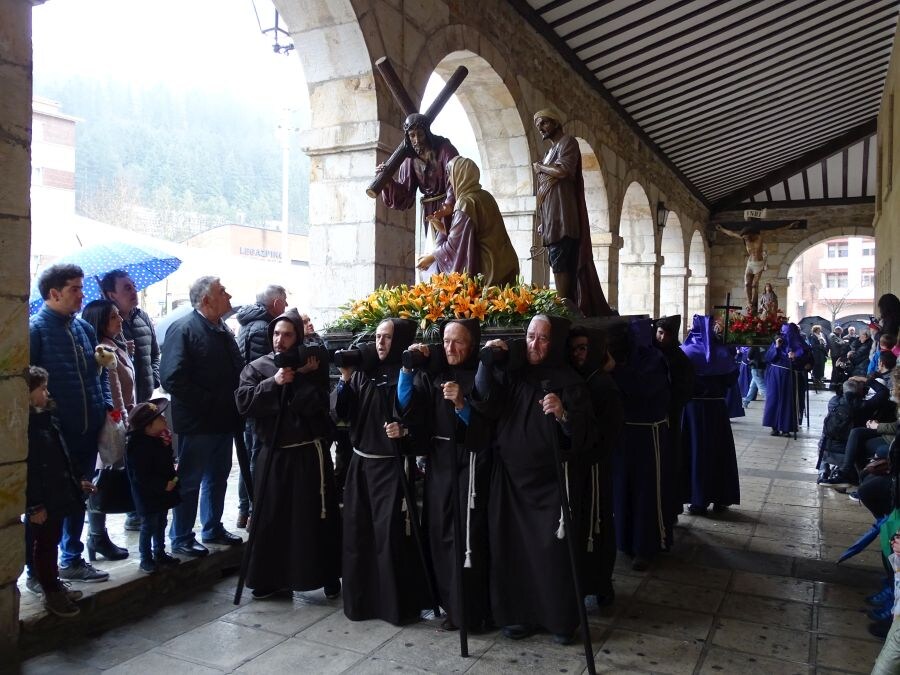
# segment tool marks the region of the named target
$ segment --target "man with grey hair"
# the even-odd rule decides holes
[[[208,549],[196,541],[193,530],[199,503],[203,543],[230,545],[242,543],[242,539],[226,531],[221,523],[228,477],[232,464],[233,435],[241,430],[234,395],[244,363],[233,334],[222,321],[231,308],[230,297],[218,277],[204,276],[192,283],[189,296],[194,310],[171,324],[164,339],[160,372],[162,385],[171,395],[171,412],[173,427],[178,436],[179,483],[181,503],[174,508],[170,536],[173,553],[193,557],[200,557],[208,554]]]
[[[237,341],[244,362],[248,364],[272,352],[273,347],[270,341],[268,330],[269,323],[284,312],[287,306],[286,291],[283,286],[273,284],[268,286],[257,295],[255,304],[242,306],[235,316],[240,326]],[[251,504],[242,474],[238,474],[238,487],[239,506],[236,527],[247,528]],[[248,452],[251,477],[254,475],[256,459],[261,447],[259,440],[254,432],[252,423],[248,420],[245,427],[244,436]]]

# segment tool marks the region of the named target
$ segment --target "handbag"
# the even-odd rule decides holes
[[[89,496],[88,501],[89,510],[104,513],[126,513],[134,511],[135,507],[132,495],[130,482],[125,467],[116,468],[107,466],[96,471],[93,481],[96,491]]]
[[[107,466],[120,464],[124,458],[126,441],[126,429],[119,410],[114,410],[107,415],[98,437],[99,466]]]

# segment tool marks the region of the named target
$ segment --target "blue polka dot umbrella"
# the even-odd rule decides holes
[[[146,245],[138,245],[113,241],[106,243],[90,245],[75,251],[57,260],[53,264],[65,263],[78,265],[84,271],[84,304],[103,297],[98,283],[106,273],[118,269],[126,270],[138,290],[164,279],[177,270],[181,264],[181,259],[162,249]],[[37,284],[38,274],[31,289],[29,300],[29,315],[35,315],[43,303]]]

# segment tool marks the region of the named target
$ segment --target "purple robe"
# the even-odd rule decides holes
[[[806,366],[811,360],[808,347],[802,339],[796,324],[789,324],[782,327],[782,337],[784,344],[779,348],[774,340],[766,353],[765,358],[768,365],[765,375],[766,387],[766,398],[762,425],[771,427],[774,431],[784,433],[794,433],[798,430],[804,407],[805,375]],[[788,357],[788,352],[794,352],[793,360]]]
[[[417,158],[406,158],[401,165],[396,177],[387,183],[381,193],[385,205],[396,210],[405,210],[415,207],[416,190],[422,193],[423,200],[442,195],[446,195],[444,199],[437,199],[423,203],[423,218],[427,217],[446,204],[454,204],[454,199],[447,169],[448,162],[459,154],[457,150],[447,138],[435,137],[438,142],[434,149],[436,162],[427,166]],[[449,231],[451,219],[449,215],[443,219],[445,228]],[[444,241],[445,235],[436,232],[436,244]]]

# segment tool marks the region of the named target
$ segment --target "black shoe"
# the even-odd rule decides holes
[[[160,553],[154,554],[154,560],[157,566],[162,567],[171,567],[180,564],[180,560],[164,552]]]
[[[883,640],[887,637],[887,635],[890,630],[892,622],[891,619],[887,619],[870,624],[867,631],[872,635]]]
[[[771,436],[777,436],[775,437],[781,436],[781,432],[773,428],[770,433]]]
[[[271,598],[280,592],[279,589],[254,589],[251,594],[253,599],[260,600]]]
[[[729,506],[725,504],[713,503],[713,512],[717,513],[721,513],[729,511]]]
[[[531,636],[535,634],[537,629],[534,625],[520,624],[513,624],[502,628],[502,633],[505,638],[516,640],[520,640]]]
[[[687,508],[690,515],[705,515],[707,510],[707,506],[699,506],[691,505]]]
[[[634,557],[632,564],[632,569],[636,571],[645,571],[649,568],[650,560],[642,556],[639,555]]]
[[[86,546],[89,560],[92,562],[96,561],[97,554],[101,555],[106,559],[112,561],[120,560],[128,558],[129,554],[127,548],[117,547],[110,539],[106,531],[101,533],[88,535]]]
[[[459,630],[457,626],[453,623],[448,616],[441,624],[441,629],[447,631],[455,631]]]
[[[241,537],[230,533],[223,529],[219,534],[211,538],[203,538],[202,541],[205,544],[213,544],[229,546],[244,544],[244,541]]]
[[[827,478],[821,482],[822,485],[833,488],[848,488],[852,483],[842,471],[839,470],[834,472]]]
[[[563,645],[568,645],[572,644],[575,640],[576,632],[572,631],[571,633],[567,634],[554,634],[553,639],[556,644]]]
[[[141,573],[148,574],[155,574],[158,570],[157,566],[153,559],[149,558],[143,558],[139,565],[139,569]]]
[[[341,589],[341,582],[338,580],[333,583],[325,585],[323,589],[325,597],[328,599],[336,599],[340,595]]]
[[[207,548],[194,540],[192,540],[189,544],[172,547],[172,553],[174,554],[197,558],[206,556],[210,552]]]

